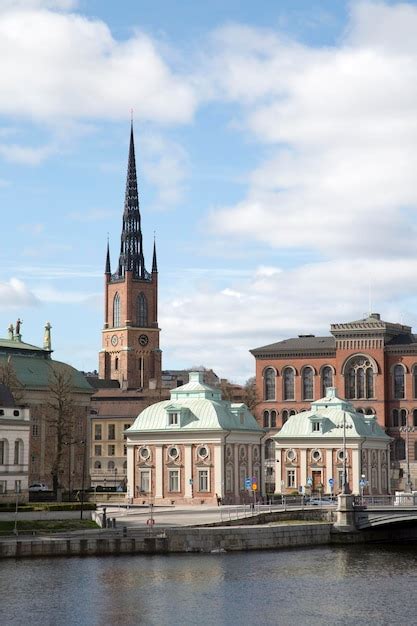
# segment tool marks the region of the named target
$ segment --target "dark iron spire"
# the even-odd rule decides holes
[[[106,255],[105,274],[107,275],[111,275],[110,253],[109,248],[109,239],[107,239],[107,251]]]
[[[121,238],[121,245],[118,272],[119,277],[123,277],[127,271],[132,271],[134,278],[147,279],[147,272],[145,271],[141,226],[141,221],[137,183],[134,142],[133,129],[133,123],[131,123],[130,143],[129,150],[128,166],[123,219],[123,224]]]
[[[152,267],[152,273],[156,273],[158,272],[157,265],[156,246],[156,243],[155,238],[154,236],[153,256]]]

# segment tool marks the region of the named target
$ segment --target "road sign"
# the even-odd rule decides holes
[[[311,487],[313,483],[313,479],[310,477],[308,477],[307,480],[307,484],[310,488]]]
[[[363,479],[361,479],[359,485],[360,483],[360,487],[365,487],[366,483],[367,482]]]
[[[147,518],[146,524],[149,526],[153,526],[155,524],[155,520],[153,518],[149,518],[148,520]]]
[[[246,478],[245,481],[245,487],[246,489],[250,489],[252,486],[252,482],[251,478]]]
[[[193,485],[193,480],[191,477],[189,480],[189,484],[192,485]]]
[[[257,490],[257,483],[252,483],[252,490],[255,491]]]
[[[334,479],[332,478],[330,478],[328,482],[329,482],[330,487],[333,487],[334,485]]]

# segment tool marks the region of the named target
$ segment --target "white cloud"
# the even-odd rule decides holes
[[[51,124],[59,119],[125,118],[130,108],[134,108],[136,118],[169,123],[185,122],[191,119],[196,103],[194,92],[187,80],[172,70],[158,51],[158,44],[145,34],[138,31],[128,40],[120,41],[114,39],[107,25],[98,19],[93,20],[74,13],[59,13],[35,7],[70,8],[72,3],[65,2],[45,3],[32,3],[35,8],[13,10],[13,5],[0,13],[0,114],[26,117]]]
[[[0,155],[6,160],[10,162],[31,165],[37,165],[39,164],[50,156],[57,150],[52,144],[36,147],[26,146],[15,144],[0,144]]]
[[[0,310],[14,309],[19,307],[34,306],[39,303],[33,292],[27,287],[25,283],[18,279],[13,277],[7,282],[0,282]]]
[[[417,29],[417,7],[410,5],[386,5],[382,3],[360,2],[351,4],[351,18],[344,39],[335,47],[314,48],[291,41],[277,33],[246,27],[228,26],[215,34],[216,51],[206,74],[212,96],[242,104],[242,121],[240,125],[267,147],[268,156],[251,174],[246,197],[233,206],[219,206],[212,214],[209,221],[214,233],[236,238],[256,240],[277,248],[306,248],[329,258],[357,255],[369,258],[390,255],[414,254],[409,242],[416,232],[417,190],[415,175],[417,168],[417,40],[413,35]]]
[[[46,9],[69,10],[77,7],[79,3],[78,0],[0,0],[0,11],[6,11],[22,9],[22,10],[35,9]]]

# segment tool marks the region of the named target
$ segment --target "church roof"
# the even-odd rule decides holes
[[[298,438],[308,438],[316,441],[317,446],[321,439],[342,439],[345,424],[346,439],[350,440],[354,439],[381,440],[387,443],[391,440],[380,425],[376,422],[376,415],[364,415],[360,413],[346,400],[337,397],[335,388],[331,387],[326,390],[326,397],[312,403],[310,411],[304,411],[290,417],[276,436],[277,441]],[[320,430],[313,430],[313,422],[320,422]]]
[[[299,337],[286,339],[281,341],[257,348],[251,350],[250,352],[255,356],[266,356],[272,353],[280,353],[305,351],[314,350],[323,350],[327,351],[331,350],[335,350],[335,341],[334,337],[328,336],[300,335]]]
[[[132,427],[126,431],[130,434],[142,432],[158,432],[162,431],[169,432],[208,431],[248,431],[262,434],[262,430],[246,405],[230,403],[222,400],[220,391],[202,383],[202,372],[190,372],[190,382],[172,390],[170,399],[152,405],[143,410],[136,419]],[[175,412],[180,414],[179,424],[172,426],[168,426],[168,418],[169,412]]]

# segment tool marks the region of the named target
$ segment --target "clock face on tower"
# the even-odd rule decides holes
[[[111,343],[113,346],[117,346],[118,342],[118,337],[116,335],[112,335],[111,339]]]
[[[145,334],[141,334],[138,340],[140,345],[144,347],[145,346],[148,344],[149,340],[147,335]]]

